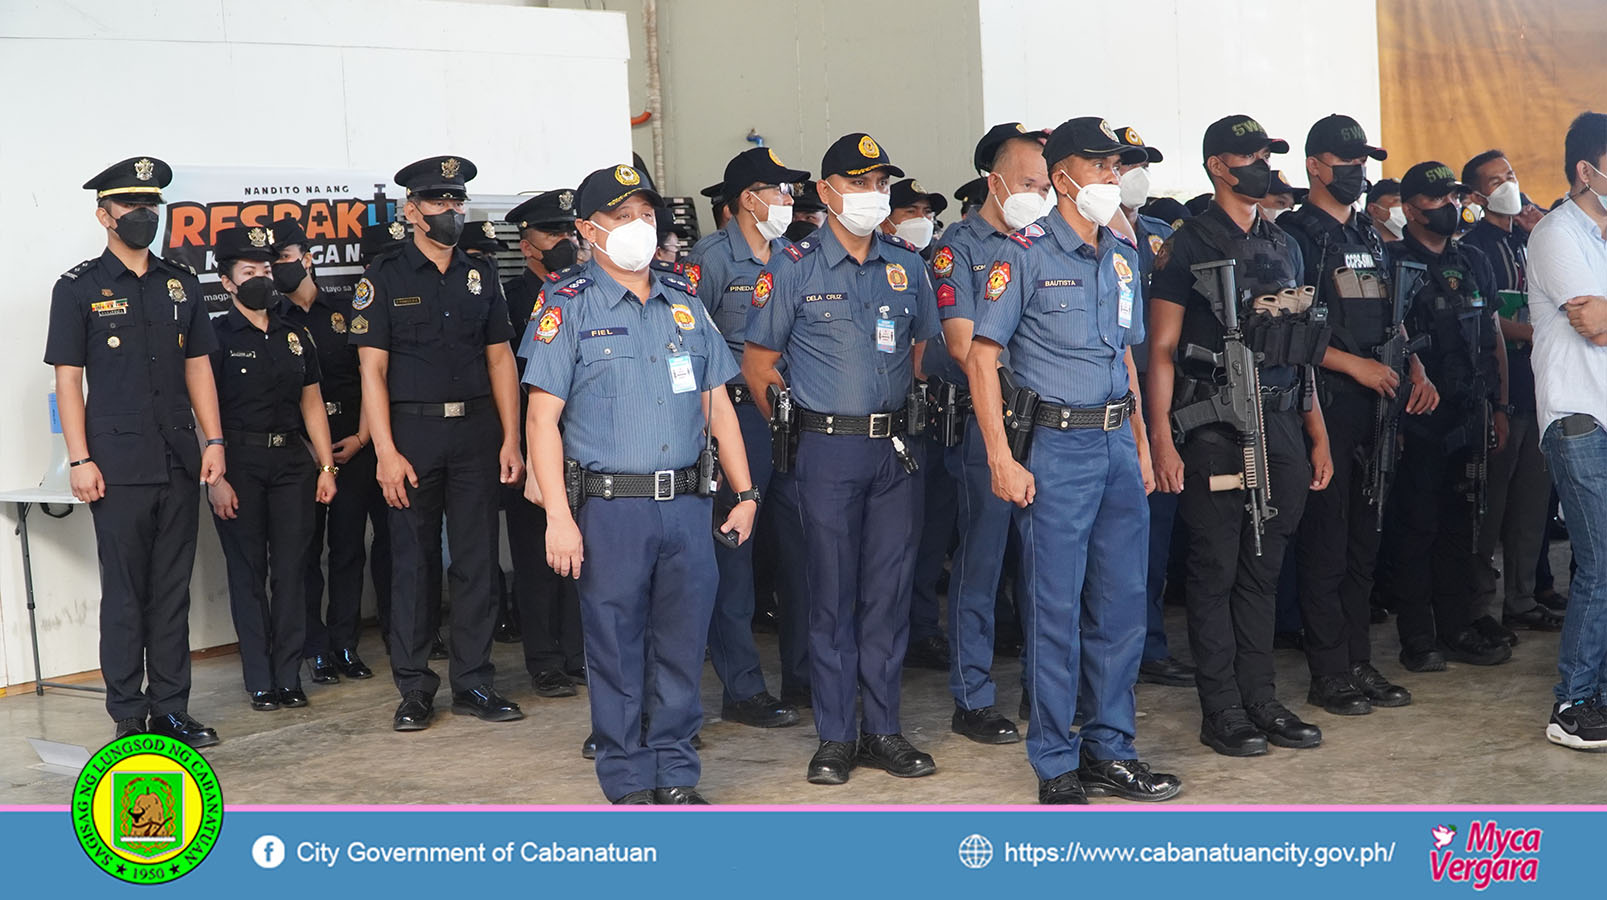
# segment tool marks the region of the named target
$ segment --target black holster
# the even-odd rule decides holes
[[[772,384],[766,388],[767,399],[771,406],[770,426],[772,450],[772,464],[774,471],[781,473],[791,472],[795,460],[799,437],[796,408],[792,402],[790,390],[779,390]]]
[[[583,476],[581,467],[577,458],[564,458],[564,478],[567,502],[572,515],[577,514],[586,499],[583,484]]]
[[[1007,441],[1012,457],[1018,462],[1024,463],[1030,451],[1036,415],[1041,396],[1035,391],[1019,384],[1011,370],[1000,366],[998,372],[1003,403],[1003,415]]]

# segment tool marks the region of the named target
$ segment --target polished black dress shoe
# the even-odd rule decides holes
[[[449,655],[445,642],[438,630],[433,639],[428,655],[428,659],[433,660],[441,660],[448,659]]]
[[[1176,775],[1152,772],[1148,764],[1136,759],[1122,760],[1094,760],[1085,751],[1082,755],[1081,766],[1075,773],[1085,792],[1089,797],[1112,796],[1132,801],[1157,802],[1169,800],[1177,796],[1183,787],[1181,781]]]
[[[797,708],[777,699],[766,691],[761,692],[744,700],[722,705],[721,716],[723,720],[759,728],[770,728],[787,727],[797,724],[800,718]]]
[[[518,619],[516,610],[504,600],[499,609],[499,613],[494,627],[493,638],[496,643],[517,643],[522,641],[522,630]]]
[[[653,793],[655,802],[660,805],[712,805],[693,787],[687,786],[657,787]]]
[[[1367,695],[1356,686],[1348,675],[1322,675],[1313,678],[1308,694],[1308,703],[1320,707],[1332,714],[1343,716],[1358,716],[1372,713],[1372,706]]]
[[[593,760],[596,758],[598,745],[595,733],[590,733],[582,744],[581,754],[584,759]]]
[[[1140,665],[1138,681],[1165,686],[1188,687],[1195,685],[1195,669],[1169,656],[1160,659],[1144,661]]]
[[[1268,752],[1267,737],[1252,724],[1244,709],[1239,707],[1231,707],[1205,716],[1202,722],[1200,741],[1221,755],[1233,757],[1245,757],[1263,755]]]
[[[1399,660],[1404,668],[1412,672],[1420,673],[1445,671],[1446,667],[1446,659],[1439,651],[1431,648],[1427,649],[1411,650],[1404,648],[1400,651]]]
[[[655,791],[644,789],[631,792],[613,801],[613,805],[653,805],[655,801]]]
[[[858,746],[857,764],[882,769],[895,776],[909,778],[931,775],[937,770],[932,756],[914,748],[903,735],[895,733],[887,735],[861,734]]]
[[[148,733],[169,737],[180,741],[193,748],[203,748],[221,743],[215,730],[200,723],[184,711],[161,716],[152,716],[149,723]]]
[[[538,671],[532,678],[532,685],[538,696],[549,698],[557,698],[574,697],[578,693],[574,682],[564,672],[554,669]]]
[[[433,698],[421,690],[408,691],[396,710],[393,719],[393,729],[400,732],[420,731],[428,728],[433,714]]]
[[[951,718],[951,730],[976,742],[986,744],[1005,744],[1019,742],[1021,738],[1015,722],[999,713],[993,705],[973,710],[965,710],[957,706]]]
[[[1503,644],[1512,648],[1518,644],[1519,638],[1515,632],[1498,622],[1492,616],[1482,616],[1469,623],[1469,627],[1489,644]]]
[[[293,689],[279,689],[279,704],[286,708],[300,708],[308,705],[308,697],[302,689],[297,688]]]
[[[1524,628],[1530,630],[1550,632],[1561,631],[1565,617],[1537,603],[1534,607],[1521,613],[1503,614],[1503,624],[1510,628]]]
[[[1511,647],[1503,643],[1493,643],[1485,639],[1470,627],[1462,629],[1441,642],[1440,648],[1446,659],[1472,665],[1491,666],[1506,662],[1511,658]]]
[[[1391,683],[1369,663],[1362,663],[1353,666],[1351,671],[1353,683],[1366,695],[1372,705],[1376,707],[1392,708],[1409,705],[1412,701],[1411,693],[1404,687]]]
[[[252,709],[256,711],[271,711],[280,709],[281,705],[279,693],[277,690],[250,692],[250,704]]]
[[[1247,712],[1250,720],[1255,727],[1266,735],[1268,741],[1277,746],[1294,749],[1304,749],[1316,747],[1321,743],[1322,737],[1320,729],[1303,721],[1276,700],[1249,706]]]
[[[310,680],[316,684],[331,684],[338,683],[340,679],[333,658],[326,654],[316,654],[308,660],[311,671]]]
[[[856,746],[853,742],[823,741],[808,764],[807,779],[809,783],[825,785],[839,785],[847,782],[851,771],[855,764]]]
[[[365,663],[354,648],[349,648],[338,652],[333,659],[334,666],[340,674],[355,680],[361,680],[373,677],[373,673],[369,666]]]
[[[916,641],[912,641],[908,646],[903,664],[905,668],[922,668],[948,672],[950,665],[950,644],[943,635],[939,634]]]
[[[1374,625],[1388,622],[1390,613],[1386,609],[1375,606],[1369,606],[1369,623]]]
[[[1568,598],[1555,590],[1550,588],[1536,591],[1535,599],[1538,604],[1558,613],[1565,611],[1568,605]]]
[[[1088,805],[1088,796],[1075,770],[1039,782],[1038,795],[1039,803],[1045,805]]]
[[[467,692],[455,692],[453,696],[452,713],[460,715],[473,715],[485,721],[496,722],[516,721],[524,717],[521,709],[517,704],[503,697],[489,685],[482,685]]]
[[[783,687],[780,702],[798,709],[812,708],[812,690],[807,686],[802,687]]]
[[[142,717],[133,717],[116,720],[115,726],[114,740],[136,735],[145,734],[147,729],[146,720]]]

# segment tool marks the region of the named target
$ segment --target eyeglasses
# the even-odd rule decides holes
[[[783,183],[779,184],[764,184],[758,185],[751,189],[755,193],[768,190],[776,190],[785,196],[794,196],[797,192],[795,186],[791,183]]]

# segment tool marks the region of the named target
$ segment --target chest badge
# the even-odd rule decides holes
[[[109,288],[102,288],[100,292],[103,297],[109,298],[114,296],[114,292]]]
[[[182,302],[187,299],[185,290],[181,282],[175,278],[171,278],[166,281],[166,286],[170,299],[174,302]]]
[[[1011,268],[1008,262],[999,261],[994,263],[988,275],[987,284],[984,295],[989,302],[996,301],[1002,296],[1008,285],[1011,277]]]
[[[891,263],[886,265],[885,271],[888,284],[895,291],[903,291],[907,289],[909,282],[907,274],[901,264]]]
[[[951,247],[945,246],[938,251],[933,260],[932,266],[934,274],[940,278],[948,278],[952,274],[954,265],[954,255]]]
[[[536,337],[543,343],[550,344],[558,333],[562,322],[561,307],[552,306],[546,308],[542,313],[537,325]]]
[[[468,273],[467,278],[467,288],[471,294],[477,295],[481,294],[483,289],[482,282],[482,276],[478,270],[471,268]]]
[[[331,314],[330,319],[330,325],[331,329],[334,333],[341,334],[347,333],[347,324],[345,318],[341,313],[336,312]]]
[[[116,335],[112,335],[107,338],[106,343],[109,348],[116,349],[121,346],[121,340],[119,336]]]
[[[688,332],[694,330],[696,323],[695,317],[690,309],[686,305],[677,304],[672,306],[672,312],[675,323],[681,331]]]
[[[352,321],[350,327],[350,333],[357,335],[363,335],[369,332],[369,323],[365,316],[357,315]]]
[[[297,356],[301,356],[304,351],[301,341],[295,333],[292,332],[287,334],[287,342],[291,353]]]
[[[1119,252],[1113,256],[1113,267],[1118,278],[1123,285],[1130,283],[1133,279],[1133,271],[1126,259]]]
[[[1152,254],[1158,254],[1164,244],[1164,240],[1158,235],[1148,235],[1148,243]]]

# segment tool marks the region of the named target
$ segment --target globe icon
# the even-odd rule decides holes
[[[980,869],[989,865],[993,855],[993,848],[991,842],[981,834],[972,834],[962,839],[959,845],[958,854],[960,862],[969,869]]]

